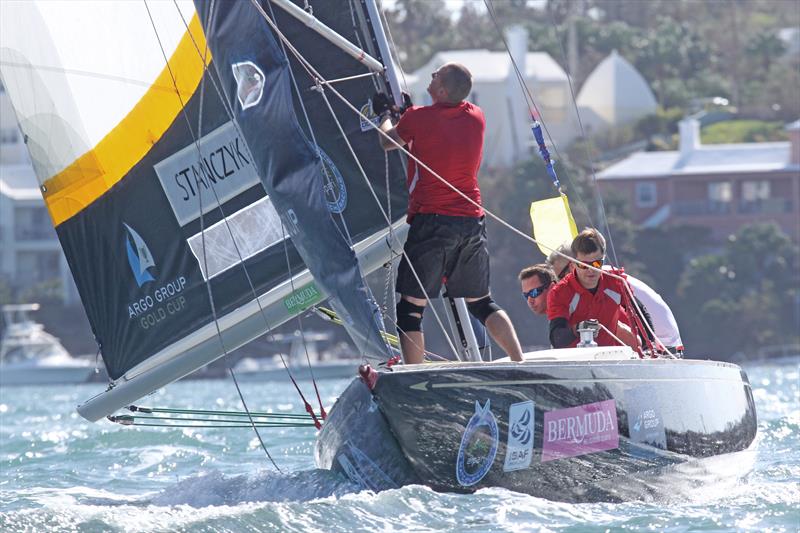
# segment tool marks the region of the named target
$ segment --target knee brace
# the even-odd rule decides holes
[[[491,296],[487,296],[482,299],[467,303],[467,307],[470,313],[485,326],[487,320],[489,316],[498,311],[503,309],[495,303]]]
[[[397,329],[401,334],[416,331],[422,331],[422,318],[425,308],[424,306],[418,306],[404,299],[400,299],[396,306]],[[420,316],[413,316],[417,314]]]

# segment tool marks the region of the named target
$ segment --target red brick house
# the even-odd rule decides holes
[[[613,189],[628,197],[634,222],[648,228],[679,223],[710,227],[714,238],[721,239],[737,231],[741,226],[757,222],[774,221],[796,242],[800,242],[800,119],[786,127],[791,141],[782,142],[704,145],[700,143],[699,122],[693,118],[680,122],[680,147],[679,151],[639,152],[597,174],[600,190]]]

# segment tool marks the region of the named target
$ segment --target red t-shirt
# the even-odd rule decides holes
[[[430,106],[412,107],[405,111],[396,127],[396,131],[409,146],[410,153],[420,160],[464,194],[478,204],[478,207],[469,202],[413,160],[409,158],[407,181],[409,192],[408,220],[418,213],[430,213],[453,216],[481,217],[483,212],[477,176],[482,156],[485,122],[483,113],[479,107],[465,100],[459,104],[438,103]]]
[[[582,321],[590,319],[596,319],[612,332],[616,334],[618,321],[622,322],[629,326],[631,325],[628,315],[621,305],[623,288],[620,281],[607,275],[602,275],[595,294],[582,286],[573,272],[569,274],[555,285],[549,292],[547,298],[547,312],[548,320],[559,318],[566,318],[569,325],[573,326]],[[601,328],[596,339],[597,344],[601,346],[614,346],[620,344]],[[577,345],[579,338],[571,344],[572,348]]]

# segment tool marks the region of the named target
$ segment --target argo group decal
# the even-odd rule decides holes
[[[456,463],[456,477],[459,484],[463,486],[472,486],[479,482],[487,473],[491,467],[497,454],[498,444],[498,428],[496,420],[490,409],[490,400],[487,399],[486,403],[482,407],[476,399],[474,413],[468,422],[461,440]]]
[[[619,444],[619,436],[615,400],[607,400],[569,408],[550,411],[544,414],[542,455],[542,462],[582,455],[594,452],[618,448]]]

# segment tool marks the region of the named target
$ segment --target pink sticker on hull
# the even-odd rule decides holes
[[[600,402],[592,403],[570,408],[545,412],[544,417],[542,455],[542,462],[582,455],[594,452],[618,448],[619,444],[619,438],[615,400],[607,400]]]

